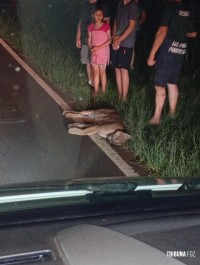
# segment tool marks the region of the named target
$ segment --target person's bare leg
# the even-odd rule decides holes
[[[165,102],[166,96],[166,92],[165,87],[155,86],[156,91],[155,100],[155,111],[153,116],[149,121],[150,124],[154,125],[158,125],[160,123],[162,110]]]
[[[135,52],[134,48],[133,50],[131,62],[130,69],[133,70],[134,68]]]
[[[98,65],[94,65],[93,67],[94,81],[94,96],[96,96],[99,91],[99,88],[100,78]]]
[[[115,68],[116,77],[116,81],[117,85],[118,93],[119,98],[123,97],[122,96],[122,82],[121,69],[117,68]]]
[[[176,111],[177,102],[178,102],[179,93],[178,88],[176,84],[167,84],[168,90],[169,104],[170,108],[169,111],[169,115],[173,117]]]
[[[100,68],[99,70],[101,82],[102,92],[105,93],[106,91],[107,82],[106,69]]]
[[[87,75],[88,79],[88,83],[91,85],[93,85],[93,68],[91,64],[86,64]]]
[[[94,75],[93,71],[93,67],[90,63],[90,77],[92,87],[94,83]]]
[[[129,73],[127,69],[122,68],[121,70],[122,86],[122,99],[123,101],[127,100],[129,85]]]
[[[91,81],[90,78],[90,73],[91,71],[90,64],[86,64],[86,68],[87,72],[88,82]]]

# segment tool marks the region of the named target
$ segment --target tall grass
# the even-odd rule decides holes
[[[76,0],[71,1],[59,0],[19,0],[18,12],[18,22],[14,21],[14,23],[4,15],[0,16],[1,35],[23,54],[36,69],[58,87],[73,96],[75,100],[83,102],[90,108],[110,106],[114,106],[121,114],[124,118],[127,129],[132,137],[127,147],[135,152],[147,166],[155,170],[157,174],[162,176],[181,177],[198,176],[200,173],[200,127],[199,123],[200,99],[199,83],[200,79],[200,66],[199,60],[200,55],[198,48],[199,41],[192,41],[189,46],[189,52],[180,83],[180,95],[178,107],[177,116],[175,120],[170,120],[167,115],[168,109],[167,103],[164,109],[162,124],[156,127],[148,125],[148,120],[152,114],[154,106],[154,96],[155,94],[152,82],[153,70],[148,68],[145,63],[150,45],[143,44],[148,42],[149,28],[144,29],[143,35],[139,41],[143,46],[139,45],[138,56],[136,62],[135,70],[131,73],[131,83],[128,100],[126,104],[119,101],[116,90],[113,71],[109,68],[109,82],[106,95],[102,95],[91,103],[89,91],[86,80],[85,69],[80,65],[79,54],[75,47],[75,35],[78,18],[77,11],[80,1]]]

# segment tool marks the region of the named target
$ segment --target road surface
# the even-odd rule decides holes
[[[8,51],[0,44],[0,70],[1,76],[0,101],[0,185],[14,184],[35,182],[67,180],[73,179],[124,176],[124,174],[100,148],[88,137],[84,137],[69,135],[66,128],[66,121],[63,120],[62,111],[58,105],[30,75]]]

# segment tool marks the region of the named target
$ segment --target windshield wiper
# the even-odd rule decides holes
[[[42,183],[30,184],[22,185],[24,184],[19,185],[3,187],[0,188],[0,196],[3,196],[11,194],[11,195],[18,194],[18,195],[22,194],[37,193],[45,192],[62,191],[77,191],[84,190],[92,192],[112,193],[121,192],[130,192],[135,190],[138,184],[132,181],[124,180],[110,181],[106,182],[102,181],[100,182],[96,182],[91,180],[91,182],[80,182],[80,183],[75,181],[65,182],[56,183],[52,182],[48,183]]]
[[[63,183],[63,185],[59,184],[55,185],[51,184],[43,186],[31,186],[27,185],[23,187],[10,187],[0,189],[0,204],[11,203],[34,201],[45,200],[68,200],[83,197],[87,200],[87,195],[95,193],[102,194],[128,194],[133,192],[137,186],[137,184],[133,182],[129,182],[126,180],[122,181],[112,182],[111,181],[107,182],[79,183]]]
[[[182,185],[180,184],[173,184],[151,185],[144,185],[146,186],[141,185],[141,187],[138,183],[134,183],[136,187],[128,189],[128,185],[126,188],[117,190],[107,189],[94,190],[93,193],[87,194],[86,196],[89,201],[99,201],[124,200],[136,200],[134,199],[141,200],[145,200],[159,198],[167,198],[195,196],[199,196],[200,194],[200,179],[193,179],[185,181]]]
[[[15,189],[16,194],[4,194],[0,196],[1,212],[35,209],[42,209],[41,215],[43,213],[43,209],[50,207],[50,209],[59,209],[61,208],[66,209],[67,217],[76,215],[81,216],[108,214],[123,213],[140,211],[155,210],[187,208],[196,207],[200,207],[200,199],[199,201],[200,191],[199,186],[200,180],[190,180],[183,182],[184,181],[175,184],[167,180],[165,184],[160,184],[155,182],[155,179],[148,178],[149,184],[142,177],[137,179],[135,178],[128,179],[108,180],[81,179],[68,182],[63,182],[63,185],[58,185],[54,191],[55,186],[49,183],[44,190],[39,186],[37,192],[33,190],[23,188],[19,194],[17,194],[17,189]]]
[[[166,197],[171,197],[197,195],[200,193],[200,179],[191,179],[186,181],[182,183],[174,184],[162,184],[144,185],[145,183],[140,179],[127,179],[121,180],[116,180],[102,181],[88,180],[85,182],[82,180],[76,180],[69,182],[57,183],[55,186],[55,183],[49,183],[45,185],[40,186],[35,184],[35,186],[9,187],[0,189],[0,203],[19,202],[33,201],[42,200],[56,200],[58,199],[66,202],[72,198],[80,197],[85,198],[86,201],[116,200],[125,199],[146,199]]]
[[[185,181],[180,187],[178,190],[181,191],[200,191],[200,180],[198,177],[197,179],[193,179]]]
[[[103,194],[107,193],[111,194],[118,193],[129,193],[134,191],[137,187],[137,183],[133,182],[119,181],[116,182],[101,183],[97,183],[75,184],[71,184],[68,186],[68,190],[85,190],[90,191],[96,193]]]

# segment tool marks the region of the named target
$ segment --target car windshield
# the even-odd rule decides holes
[[[137,190],[179,190],[185,182],[200,176],[200,127],[199,123],[200,97],[199,87],[200,77],[200,54],[199,47],[200,5],[199,1],[137,0],[72,0],[1,0],[0,5],[0,70],[1,74],[0,97],[0,195],[1,203],[7,203],[13,208],[13,202],[25,200],[9,196],[51,192],[51,196],[57,198],[56,192],[79,191],[78,197],[91,193],[103,191],[115,193],[119,192],[124,193]],[[197,179],[194,185],[199,190],[199,183]],[[191,185],[186,182],[184,191]],[[60,197],[69,195],[60,193]]]

